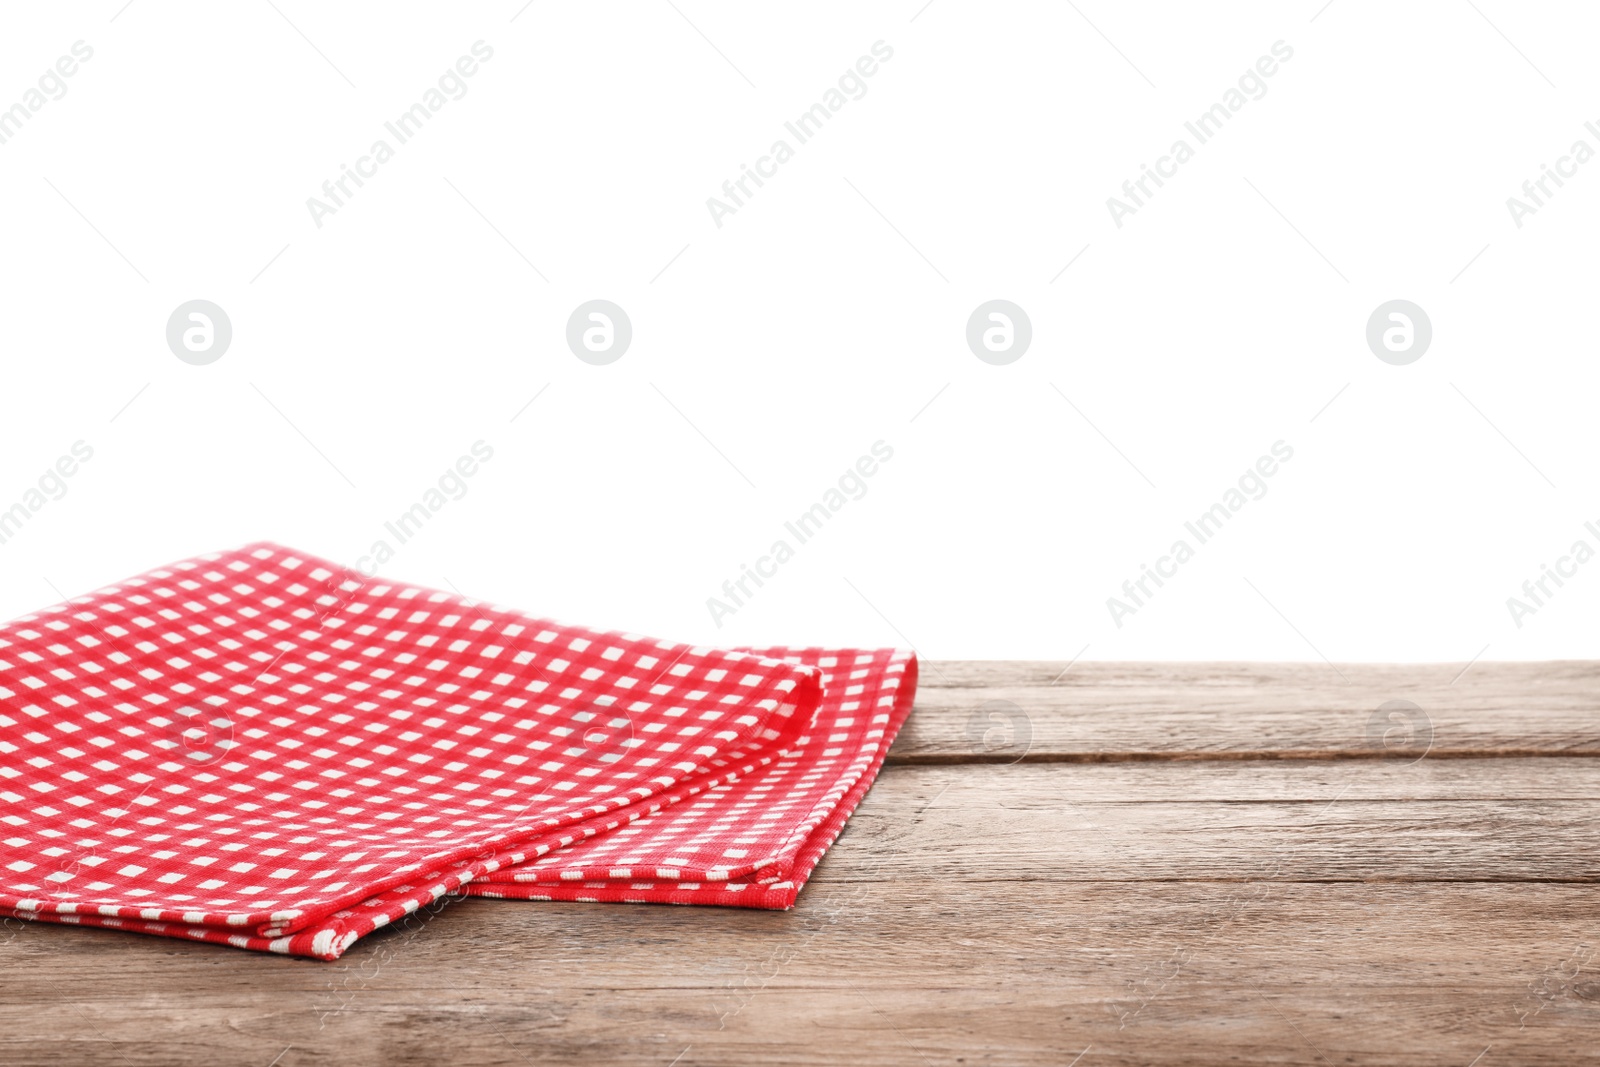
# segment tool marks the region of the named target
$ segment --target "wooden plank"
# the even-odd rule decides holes
[[[956,876],[964,879],[1139,882],[1188,879],[1247,881],[1269,877],[1298,881],[1600,881],[1600,762],[1530,758],[1487,761],[1231,762],[1193,763],[1042,764],[903,767],[881,777],[835,848],[833,878],[917,880]]]
[[[1120,661],[922,660],[919,688],[980,687],[999,685],[1027,687],[1055,687],[1085,685],[1134,688],[1171,685],[1231,688],[1243,683],[1290,690],[1305,686],[1338,686],[1376,681],[1398,689],[1463,683],[1486,674],[1528,690],[1600,676],[1600,660],[1521,661],[1481,661],[1431,664],[1226,661],[1175,661],[1153,662]]]
[[[1142,664],[1092,663],[1064,664],[936,661],[923,665],[915,711],[890,752],[889,761],[903,763],[1202,758],[1393,758],[1540,755],[1600,755],[1600,662],[1502,663],[1463,665],[1340,665],[1336,671],[1327,664]],[[1379,711],[1389,701],[1409,701],[1418,711]]]
[[[1211,1064],[1236,1059],[1291,1064],[1467,1064],[1488,1046],[1500,1064],[1592,1062],[1600,1025],[1593,890],[1564,885],[1258,885],[1253,893],[1206,883],[1039,883],[960,882],[947,887],[885,882],[859,887],[821,882],[793,913],[466,901],[408,931],[363,941],[339,964],[241,956],[224,949],[97,932],[30,928],[6,946],[8,990],[0,1012],[0,1061],[44,1065],[276,1064],[607,1063],[627,1065],[996,1063],[1065,1065],[1089,1047],[1088,1064]]]

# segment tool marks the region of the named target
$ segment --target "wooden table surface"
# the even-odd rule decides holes
[[[578,1061],[663,1067],[705,1064],[1176,1064],[1234,1062],[1445,1065],[1562,1064],[1600,1060],[1600,663],[1434,665],[1098,664],[925,662],[916,709],[871,792],[790,913],[686,907],[461,901],[359,942],[335,964],[152,937],[7,921],[0,930],[0,1061],[9,1064],[517,1064]]]

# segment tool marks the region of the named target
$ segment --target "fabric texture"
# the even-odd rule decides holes
[[[336,960],[358,937],[452,893],[510,899],[684,903],[787,909],[870,785],[915,695],[916,657],[900,650],[710,649],[556,623],[446,593],[370,578],[293,550],[266,543],[177,563],[0,626],[0,914],[209,941],[251,949]]]

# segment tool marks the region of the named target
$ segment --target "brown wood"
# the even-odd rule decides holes
[[[1592,664],[1474,665],[1403,667],[1340,666],[1346,685],[1325,665],[1076,665],[1052,687],[1065,664],[928,664],[916,712],[889,765],[792,911],[463,901],[362,941],[333,965],[115,932],[7,922],[0,929],[0,1064],[435,1064],[439,1063],[800,1064],[1107,1064],[1561,1064],[1600,1061],[1600,799],[1598,672]],[[1435,751],[1369,741],[1365,722],[1388,699],[1411,699],[1429,716]],[[1027,708],[1028,751],[1001,752],[988,717],[971,752],[969,713],[995,699]]]
[[[1600,755],[1600,661],[1519,664],[1371,665],[1204,663],[932,663],[922,671],[916,713],[892,748],[892,762],[935,762],[1232,758],[1414,758],[1425,750],[1431,758],[1564,754]],[[1378,707],[1394,700],[1410,701],[1423,712],[1432,737],[1410,737],[1370,727]]]

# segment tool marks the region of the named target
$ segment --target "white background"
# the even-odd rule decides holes
[[[0,508],[12,506],[80,438],[95,456],[0,552],[0,616],[9,617],[195,553],[269,538],[354,565],[476,440],[495,456],[382,572],[569,621],[716,643],[912,644],[930,658],[1468,660],[1593,657],[1600,560],[1516,627],[1505,603],[1596,521],[1595,247],[1600,161],[1589,164],[1519,230],[1505,204],[1600,119],[1599,15],[1586,5],[1350,0],[1236,4],[712,3],[345,5],[113,1],[5,7],[0,35],[0,107],[12,106],[79,39],[95,55],[0,151],[4,380]],[[1141,610],[1116,627],[1105,605],[1279,439],[1295,458]],[[719,629],[705,605],[879,439],[895,454],[823,531]],[[1281,39],[1294,57],[1143,209],[1116,228],[1105,205]],[[305,206],[480,39],[495,53],[430,123],[319,229]],[[705,201],[761,154],[880,39],[894,56],[738,213],[714,225]],[[585,365],[564,344],[568,314],[592,297],[616,301],[632,317],[633,346],[611,366]],[[1380,363],[1363,338],[1372,309],[1395,297],[1417,302],[1432,317],[1433,346],[1409,367]],[[981,363],[964,343],[967,316],[994,297],[1017,302],[1032,318],[1032,347],[1008,367]],[[165,345],[167,316],[195,297],[217,302],[232,318],[232,347],[209,367],[181,363]]]

